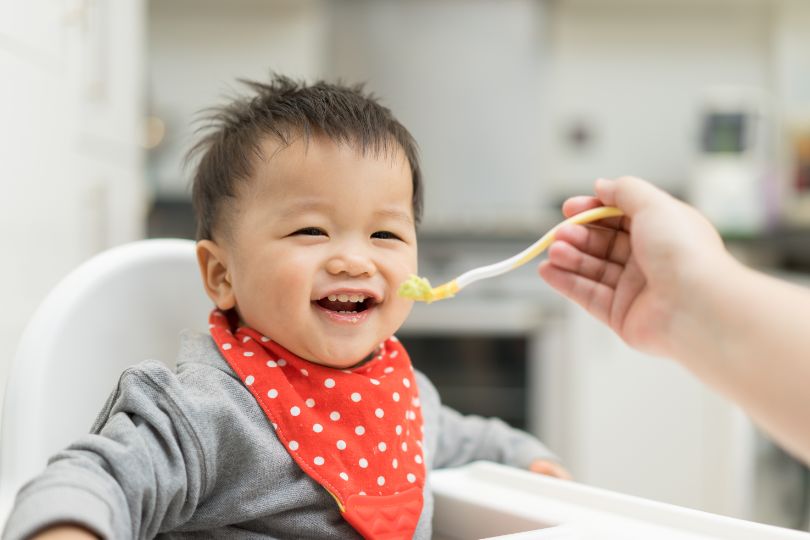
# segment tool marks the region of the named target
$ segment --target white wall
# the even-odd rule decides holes
[[[324,14],[317,0],[275,0],[269,1],[243,0],[228,2],[185,0],[152,0],[149,13],[147,94],[150,114],[162,118],[167,127],[165,140],[149,155],[149,176],[156,193],[165,196],[186,197],[190,193],[188,181],[190,171],[183,171],[182,165],[184,156],[194,140],[194,118],[202,109],[218,104],[243,91],[236,78],[267,80],[271,70],[296,78],[313,79],[322,74],[326,34]]]
[[[494,2],[486,0],[359,0],[332,3],[332,40],[329,67],[331,73],[352,81],[365,81],[412,133],[420,145],[425,182],[425,211],[424,230],[438,229],[463,233],[501,229],[536,230],[543,221],[540,211],[548,204],[539,144],[545,77],[546,20],[544,3],[531,0],[509,0]]]
[[[73,268],[99,250],[141,237],[146,199],[143,190],[141,155],[138,145],[141,116],[143,4],[137,1],[72,3],[36,0],[24,3],[0,1],[0,162],[0,179],[3,195],[0,199],[0,228],[4,233],[0,281],[5,285],[0,314],[0,399],[4,391],[8,368],[24,326],[49,289]]]
[[[779,4],[753,0],[567,0],[553,3],[551,38],[553,64],[548,78],[550,97],[549,116],[542,122],[549,130],[543,154],[555,194],[591,193],[594,178],[630,174],[646,177],[670,190],[682,193],[689,178],[697,147],[697,123],[703,91],[714,85],[740,85],[772,90],[770,46],[773,14]],[[592,133],[592,143],[579,149],[568,142],[567,134],[574,124],[581,123]]]

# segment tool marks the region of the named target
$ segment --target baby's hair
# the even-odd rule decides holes
[[[313,135],[325,135],[335,142],[349,144],[359,151],[394,155],[401,148],[411,167],[413,190],[412,205],[415,223],[420,221],[422,209],[422,187],[417,145],[409,132],[374,95],[365,91],[362,84],[350,86],[319,81],[309,85],[275,74],[268,83],[240,79],[251,91],[250,95],[239,97],[224,106],[207,109],[200,139],[187,154],[187,162],[198,156],[199,160],[193,176],[192,198],[196,220],[196,236],[198,240],[211,238],[222,220],[223,206],[231,204],[235,198],[237,184],[252,177],[257,157],[262,158],[261,145],[268,136],[276,139],[283,148],[302,135],[307,143]]]

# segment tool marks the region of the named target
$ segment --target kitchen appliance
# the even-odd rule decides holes
[[[688,191],[689,201],[696,207],[725,235],[748,236],[761,232],[776,213],[779,199],[775,174],[773,167],[772,120],[766,98],[760,90],[743,87],[721,87],[706,91],[702,100],[697,152]]]

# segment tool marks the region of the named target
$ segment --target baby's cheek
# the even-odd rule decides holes
[[[391,326],[392,324],[391,333],[395,333],[405,321],[410,313],[414,303],[412,300],[406,299],[397,295],[390,300],[392,304],[391,309]]]
[[[304,271],[294,271],[285,274],[277,279],[275,283],[276,292],[281,295],[289,297],[297,296],[310,300],[311,292],[310,280]]]

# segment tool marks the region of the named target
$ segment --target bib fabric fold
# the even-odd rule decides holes
[[[421,514],[426,474],[422,444],[423,421],[415,378],[409,356],[399,341],[393,336],[382,343],[372,359],[356,368],[335,369],[304,360],[255,330],[233,324],[225,313],[214,309],[209,318],[210,332],[224,358],[254,397],[271,423],[279,439],[302,470],[327,490],[335,498],[344,518],[366,539],[412,538]]]

